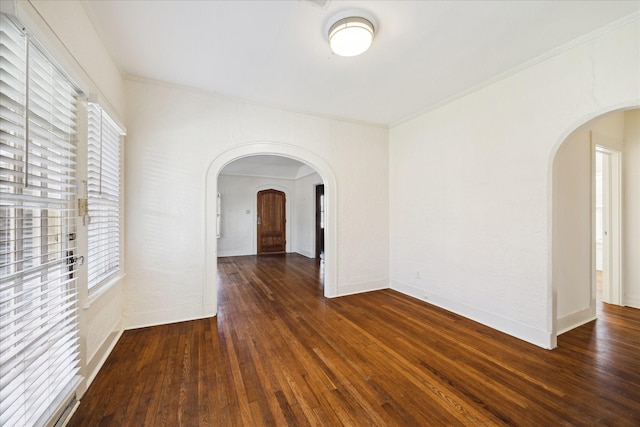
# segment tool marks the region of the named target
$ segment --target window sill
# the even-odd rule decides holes
[[[126,277],[126,274],[120,273],[115,276],[108,279],[97,285],[89,291],[89,294],[86,302],[83,307],[84,310],[88,310],[91,306],[113,287],[114,287]]]

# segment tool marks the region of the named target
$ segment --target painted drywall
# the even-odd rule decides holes
[[[542,347],[553,348],[556,344],[554,292],[551,276],[551,251],[552,163],[556,150],[571,132],[587,121],[606,112],[640,104],[639,22],[637,15],[632,20],[599,33],[592,38],[562,51],[556,55],[471,94],[398,125],[390,129],[390,281],[393,288],[433,303]]]
[[[208,245],[205,219],[207,203],[206,192],[207,171],[214,160],[228,152],[258,142],[267,142],[304,150],[323,160],[334,174],[337,191],[336,209],[337,271],[337,294],[388,287],[388,132],[385,128],[334,120],[254,105],[240,100],[150,81],[131,79],[126,82],[128,132],[126,152],[127,200],[126,213],[127,231],[126,325],[131,327],[170,322],[211,315],[215,308],[208,305],[212,285],[205,282],[208,262],[203,248]]]
[[[316,186],[323,183],[322,178],[317,173],[313,173],[295,181],[295,191],[296,197],[295,201],[296,217],[294,240],[294,251],[309,258],[315,258],[315,220],[316,202],[315,197]]]
[[[595,283],[592,270],[592,258],[594,254],[592,244],[592,199],[592,172],[592,144],[613,148],[623,148],[625,112],[615,112],[597,118],[585,124],[568,136],[557,150],[553,165],[553,264],[552,279],[556,290],[557,304],[557,325],[558,333],[562,333],[596,318]]]
[[[640,110],[625,111],[624,124],[624,143],[625,147],[623,155],[623,264],[624,304],[640,309]]]
[[[556,154],[553,166],[553,253],[557,258],[553,264],[553,278],[557,291],[557,312],[559,333],[582,322],[595,319],[595,306],[591,302],[592,272],[591,274],[592,242],[591,230],[592,224],[591,208],[592,204],[591,189],[591,143],[588,129],[582,129],[571,134],[560,147]],[[578,320],[572,320],[572,316],[578,316]]]
[[[295,230],[295,180],[229,175],[220,175],[218,181],[218,191],[221,195],[221,236],[218,240],[218,256],[236,256],[253,255],[257,253],[256,216],[257,192],[266,189],[275,189],[286,193],[286,252],[291,252],[291,242],[294,237],[291,230]]]
[[[63,1],[55,2],[35,0],[31,1],[3,1],[1,5],[3,12],[16,16],[37,39],[85,94],[95,96],[114,118],[121,120],[125,113],[124,104],[124,81],[97,34],[85,12],[81,2]],[[81,395],[96,374],[123,330],[122,315],[122,281],[117,281],[90,298],[87,291],[86,265],[79,268],[78,275],[79,301],[80,373],[85,379],[78,389]],[[86,177],[86,135],[82,132],[78,133],[78,178]],[[78,255],[86,255],[86,227],[78,226],[77,233]],[[81,129],[85,120],[80,106],[79,120]]]

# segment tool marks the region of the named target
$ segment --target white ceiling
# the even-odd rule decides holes
[[[307,0],[269,1],[166,1],[144,0],[97,1],[85,0],[86,9],[123,74],[163,81],[228,95],[287,109],[385,125],[390,125],[461,94],[590,32],[639,11],[640,1],[330,1],[322,8]],[[377,20],[377,32],[371,49],[360,57],[344,58],[331,54],[326,39],[325,29],[335,15],[348,9],[363,10]]]

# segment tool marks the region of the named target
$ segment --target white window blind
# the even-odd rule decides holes
[[[90,222],[88,226],[88,287],[91,289],[120,271],[120,197],[121,181],[120,152],[122,131],[98,104],[89,104],[88,111],[88,174],[87,185]]]
[[[78,368],[77,291],[74,260],[75,216],[76,99],[78,92],[36,44],[3,13],[0,18],[0,301],[0,426],[32,426],[47,423],[79,383]]]

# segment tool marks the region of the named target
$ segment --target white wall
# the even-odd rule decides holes
[[[571,134],[557,151],[553,166],[553,253],[555,258],[553,265],[553,278],[557,291],[557,314],[559,332],[578,323],[595,318],[595,306],[591,300],[592,272],[591,274],[592,240],[591,232],[592,224],[591,208],[592,204],[591,191],[591,146],[589,130],[584,128]],[[573,320],[577,315],[578,319]]]
[[[295,203],[296,209],[296,219],[294,239],[294,251],[309,258],[315,258],[315,214],[316,210],[315,201],[315,197],[316,186],[322,183],[322,178],[316,173],[315,173],[296,180],[295,185],[295,190],[296,198]]]
[[[101,103],[115,119],[121,120],[125,113],[124,102],[124,82],[118,70],[94,29],[83,8],[82,3],[74,1],[46,1],[34,0],[29,2],[23,1],[5,1],[1,3],[2,11],[16,16],[37,39],[85,94],[97,96]],[[79,322],[81,373],[86,378],[79,390],[82,393],[98,371],[123,329],[122,316],[122,284],[119,280],[98,294],[88,298],[86,265],[79,268],[78,277],[80,318]],[[78,177],[86,176],[86,159],[82,156],[86,151],[86,136],[80,131],[78,145]],[[86,256],[86,228],[80,226],[77,231],[79,254]]]
[[[624,123],[624,131],[625,149],[623,155],[623,240],[623,280],[625,292],[624,303],[629,306],[640,308],[640,110],[636,110],[625,112]]]
[[[592,288],[595,283],[592,274],[592,162],[592,144],[618,149],[623,144],[625,112],[615,112],[595,119],[585,124],[568,136],[557,151],[553,164],[553,266],[552,279],[556,289],[557,301],[557,326],[559,334],[596,318],[595,295]]]
[[[257,142],[271,142],[303,149],[322,159],[332,170],[337,185],[337,263],[337,294],[388,287],[388,133],[384,128],[323,118],[254,105],[235,99],[165,84],[140,80],[130,80],[126,82],[128,130],[126,154],[127,162],[127,236],[126,323],[128,328],[208,316],[215,307],[208,306],[209,285],[205,286],[206,268],[204,247],[207,243],[205,213],[207,204],[205,184],[209,165],[229,150]]]
[[[257,253],[257,219],[256,215],[257,195],[258,191],[270,188],[285,192],[286,196],[286,252],[291,252],[291,242],[294,238],[291,232],[296,230],[295,223],[296,219],[295,206],[295,180],[229,175],[220,175],[218,181],[218,191],[221,195],[221,237],[218,241],[218,256],[235,256],[252,255]]]
[[[218,181],[218,190],[222,197],[221,237],[218,241],[218,256],[240,256],[257,254],[256,220],[256,191],[272,188],[284,191],[287,195],[286,216],[287,214],[286,245],[286,251],[298,253],[310,258],[315,258],[315,186],[322,183],[322,178],[316,172],[304,177],[290,180],[286,179],[231,175],[220,175]]]
[[[393,127],[390,131],[390,278],[393,288],[421,298],[542,347],[555,347],[555,316],[551,275],[551,165],[557,148],[574,129],[594,117],[621,107],[640,105],[639,25],[637,15],[633,21],[612,29],[469,95]]]

